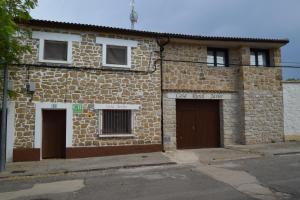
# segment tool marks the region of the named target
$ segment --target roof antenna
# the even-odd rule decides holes
[[[138,15],[136,11],[135,10],[135,0],[131,0],[131,4],[130,2],[131,8],[130,18],[131,24],[131,29],[134,29],[135,22],[136,24],[138,20]]]

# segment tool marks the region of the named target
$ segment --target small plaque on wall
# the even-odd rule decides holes
[[[83,105],[81,104],[73,104],[72,108],[73,112],[74,113],[75,113],[79,114],[83,112]]]

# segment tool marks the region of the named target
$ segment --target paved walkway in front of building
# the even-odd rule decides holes
[[[0,174],[0,180],[6,178],[12,178],[49,175],[62,174],[76,172],[94,171],[109,170],[125,168],[131,168],[151,166],[157,166],[177,164],[173,162],[161,152],[157,152],[155,153],[135,154],[115,156],[99,157],[92,158],[70,159],[47,159],[39,161],[29,162],[23,162],[7,163],[6,170]]]
[[[39,176],[62,174],[77,172],[111,170],[115,169],[130,168],[153,166],[159,166],[189,163],[192,161],[196,161],[205,165],[212,165],[224,161],[246,159],[254,158],[271,155],[276,155],[295,154],[300,153],[300,142],[290,142],[288,143],[267,144],[253,145],[233,145],[225,148],[211,149],[180,150],[163,153],[162,152],[114,156],[78,159],[53,159],[31,162],[26,162],[8,163],[5,171],[0,174],[0,179]]]
[[[300,141],[296,141],[294,142],[288,142],[276,143],[266,144],[246,145],[230,145],[226,147],[226,148],[239,151],[253,153],[257,154],[261,154],[263,156],[278,156],[283,155],[300,154]]]

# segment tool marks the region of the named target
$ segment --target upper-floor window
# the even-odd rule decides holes
[[[96,43],[102,44],[102,65],[105,67],[129,68],[131,68],[131,61],[132,49],[133,47],[137,47],[138,41],[119,39],[111,38],[97,37],[96,39]]]
[[[63,61],[67,61],[68,57],[67,58],[68,50],[68,42],[62,41],[57,41],[45,40],[44,43],[44,48],[43,53],[44,51],[43,58],[45,60],[52,60]]]
[[[270,61],[269,52],[268,50],[260,49],[251,49],[250,64],[250,65],[255,66],[270,66]]]
[[[106,64],[113,65],[127,65],[128,61],[127,52],[127,47],[124,46],[108,45],[106,47]]]
[[[39,39],[39,50],[38,48],[39,54],[39,62],[61,63],[65,63],[70,64],[72,63],[72,43],[75,41],[79,42],[81,41],[81,37],[79,35],[58,33],[34,31],[32,37],[36,39]]]
[[[208,48],[207,51],[207,62],[208,66],[223,67],[227,67],[228,65],[228,50],[226,49],[212,48]]]

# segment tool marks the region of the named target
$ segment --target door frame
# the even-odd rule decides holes
[[[73,131],[73,116],[72,103],[56,103],[46,102],[44,103],[34,103],[36,104],[35,115],[35,127],[34,144],[34,148],[40,149],[40,161],[42,158],[42,134],[43,136],[42,129],[42,121],[43,123],[42,114],[42,110],[66,110],[66,141],[65,148],[72,147]]]
[[[176,138],[176,149],[180,150],[189,149],[194,149],[192,148],[179,148],[178,145],[178,137],[177,139],[178,133],[178,126],[177,122],[178,124],[177,118],[178,120],[177,111],[178,101],[189,101],[194,102],[201,103],[201,101],[214,101],[216,104],[218,108],[218,125],[217,123],[219,137],[218,142],[218,147],[213,147],[216,148],[222,148],[223,146],[223,141],[222,143],[223,137],[223,135],[221,129],[222,129],[221,125],[222,121],[221,112],[222,99],[175,99],[175,103],[176,123],[176,134],[175,132]],[[197,149],[202,149],[200,148],[194,148]]]

